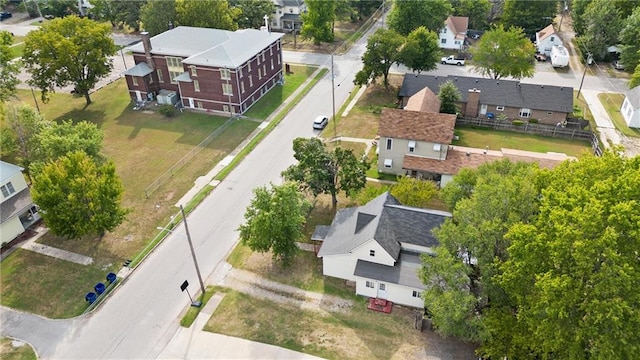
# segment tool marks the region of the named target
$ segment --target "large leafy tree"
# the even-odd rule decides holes
[[[239,228],[241,242],[254,250],[262,253],[271,251],[274,259],[286,267],[290,264],[298,250],[296,242],[304,237],[303,231],[310,205],[302,193],[298,191],[299,186],[294,182],[286,182],[278,186],[271,184],[271,188],[261,187],[254,189],[254,197],[245,212],[245,222]]]
[[[629,83],[629,88],[634,88],[640,85],[640,64],[638,64],[635,69],[634,73],[632,75],[631,79]]]
[[[540,211],[534,222],[513,225],[506,236],[510,242],[509,259],[499,267],[502,272],[498,279],[513,301],[510,316],[514,325],[504,331],[504,339],[511,343],[526,344],[527,348],[520,352],[511,351],[514,358],[601,359],[635,359],[640,351],[640,293],[640,263],[637,258],[640,244],[640,158],[629,159],[612,152],[606,152],[602,157],[586,156],[577,161],[566,162],[541,176],[546,188],[542,189]]]
[[[86,18],[81,18],[73,16],[63,18],[53,19],[49,24],[29,33],[25,39],[25,45],[22,59],[31,77],[29,83],[42,91],[42,100],[46,101],[50,92],[54,92],[56,87],[63,87],[70,84],[74,85],[76,92],[84,96],[88,106],[91,102],[89,92],[99,80],[109,74],[113,66],[110,56],[115,54],[116,50],[114,43],[110,36],[110,30],[108,25],[100,24]]]
[[[241,10],[235,8],[230,8],[228,1],[214,0],[182,0],[177,3],[178,25],[198,27],[213,28],[235,31],[238,27],[235,21]]]
[[[615,6],[614,2],[606,0],[593,0],[587,7],[584,14],[585,29],[583,35],[579,36],[577,40],[581,47],[582,53],[590,52],[595,59],[604,59],[608,54],[607,48],[618,43],[618,37],[623,23],[619,11]]]
[[[384,2],[384,0],[348,0],[348,3],[354,11],[351,17],[352,20],[363,20],[367,18],[373,14]]]
[[[622,46],[621,53],[621,61],[630,69],[634,69],[640,62],[640,38],[640,5],[633,12],[623,23],[624,25],[619,35],[619,41]]]
[[[334,40],[334,34],[333,29],[335,18],[336,3],[334,1],[314,0],[307,0],[305,3],[307,7],[307,12],[300,15],[303,22],[301,34],[304,38],[313,40],[314,44],[318,45],[323,42],[332,43]]]
[[[34,175],[31,192],[34,202],[38,204],[42,210],[41,214],[47,226],[53,234],[73,239],[78,239],[86,235],[102,235],[107,231],[111,231],[121,223],[129,211],[121,206],[123,187],[120,180],[115,171],[115,165],[110,161],[98,166],[88,155],[81,151],[75,151],[46,164],[41,171]]]
[[[438,189],[437,185],[432,181],[422,180],[414,177],[404,176],[400,176],[392,187],[390,193],[399,201],[404,205],[422,208],[427,208],[430,202],[437,193]]]
[[[122,28],[126,25],[134,31],[139,31],[140,27],[140,14],[141,8],[145,3],[142,1],[118,0],[110,0],[111,15],[113,16],[112,24],[116,25]]]
[[[337,196],[338,192],[344,192],[349,196],[355,196],[366,184],[366,172],[370,165],[365,157],[359,159],[353,154],[352,150],[336,147],[330,150],[319,138],[296,138],[293,143],[294,157],[298,162],[283,172],[283,177],[288,180],[298,181],[303,187],[307,189],[315,196],[322,194],[331,194],[333,207],[337,207]]]
[[[251,28],[258,29],[264,25],[264,15],[271,17],[275,10],[275,6],[272,0],[231,0],[230,3],[231,7],[239,10],[237,21],[239,28],[245,29],[246,28]]]
[[[486,32],[476,44],[470,49],[474,62],[474,70],[482,75],[495,79],[499,79],[503,77],[512,77],[518,79],[526,77],[532,77],[534,72],[534,64],[532,60],[535,53],[535,48],[520,28],[511,28],[507,30],[501,25]]]
[[[574,29],[576,33],[576,35],[580,35],[584,34],[586,27],[585,17],[584,15],[588,6],[593,0],[572,0],[571,11],[571,16],[573,24]]]
[[[440,85],[438,94],[438,98],[441,100],[440,111],[442,113],[453,114],[457,113],[459,109],[458,102],[461,102],[462,96],[459,90],[455,84],[450,80],[448,80]]]
[[[558,12],[558,0],[538,0],[534,1],[512,0],[505,0],[504,3],[501,21],[505,28],[514,27],[521,27],[527,35],[532,35],[552,22]]]
[[[423,71],[428,71],[436,68],[441,56],[441,51],[438,42],[438,35],[432,31],[428,30],[424,27],[419,27],[411,32],[407,37],[406,41],[402,47],[399,56],[399,61],[413,71],[419,73]]]
[[[102,162],[105,159],[101,153],[103,143],[104,135],[103,131],[94,124],[86,121],[82,121],[74,124],[70,119],[59,123],[52,122],[47,126],[43,127],[37,135],[37,141],[38,145],[37,154],[37,160],[44,162],[53,161],[72,152],[81,151],[98,163]]]
[[[23,104],[17,105],[9,105],[6,113],[5,122],[2,127],[1,140],[2,158],[23,167],[28,175],[31,162],[37,159],[37,154],[40,149],[38,135],[48,124],[46,120],[33,108]]]
[[[489,18],[492,6],[490,0],[450,0],[453,7],[453,15],[458,16],[465,16],[469,18],[469,28],[476,30],[484,30],[488,28],[489,24]]]
[[[4,102],[16,94],[16,87],[19,83],[19,79],[17,78],[20,68],[19,62],[12,61],[12,53],[11,46],[13,41],[11,33],[7,31],[0,31],[0,102]]]
[[[389,28],[394,30],[405,37],[414,30],[421,26],[437,33],[441,30],[447,17],[453,13],[453,9],[449,0],[432,0],[428,1],[418,0],[402,0],[398,1],[394,1],[393,7],[387,18]]]
[[[476,170],[466,170],[462,177],[455,176],[453,181],[445,186],[443,193],[447,202],[453,206],[453,218],[445,221],[441,227],[433,231],[440,243],[435,256],[424,255],[420,275],[427,288],[423,294],[426,309],[430,312],[437,331],[443,334],[486,343],[485,322],[486,315],[491,309],[501,307],[506,301],[504,293],[492,278],[498,273],[496,265],[506,260],[509,243],[503,236],[515,222],[527,222],[536,214],[539,190],[532,179],[539,170],[535,164],[517,163],[504,160],[482,165]]]
[[[383,76],[383,85],[388,88],[388,77],[389,71],[392,65],[400,60],[401,49],[404,42],[404,38],[394,30],[379,28],[368,39],[365,53],[362,57],[363,63],[363,67],[356,75],[354,81],[355,85],[366,85],[370,78],[374,80],[380,76]]]
[[[176,23],[177,19],[176,2],[175,0],[149,0],[141,7],[141,18],[142,26],[145,31],[149,32],[150,36],[154,36],[170,29],[170,24],[178,25]]]

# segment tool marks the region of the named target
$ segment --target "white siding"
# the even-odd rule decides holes
[[[361,296],[370,297],[377,297],[377,293],[379,285],[381,282],[386,285],[387,295],[387,299],[395,304],[419,308],[424,308],[424,300],[420,297],[413,297],[413,291],[416,291],[420,293],[424,290],[386,282],[358,277],[356,279],[356,294]],[[374,288],[366,288],[366,281],[374,282]]]
[[[443,174],[441,177],[440,185],[441,189],[443,187],[452,180],[453,176],[454,175],[447,175]]]
[[[345,254],[343,255],[331,255],[323,257],[323,275],[328,276],[349,280],[353,281],[355,278],[353,274],[355,269],[356,261],[352,258],[350,254]]]
[[[439,144],[439,151],[434,147],[435,143],[423,141],[416,141],[415,149],[413,153],[409,153],[409,143],[415,140],[406,139],[392,138],[392,149],[387,150],[387,137],[380,137],[379,141],[378,172],[383,173],[403,175],[407,172],[403,168],[403,162],[405,154],[410,154],[416,156],[421,156],[433,159],[445,160],[448,147],[446,144]],[[387,169],[384,165],[384,161],[387,159],[392,159],[392,167]]]
[[[438,43],[440,48],[453,49],[457,50],[461,49],[463,44],[461,44],[462,40],[455,40],[456,33],[453,32],[452,29],[446,26],[439,32],[439,38]],[[442,43],[444,39],[445,43]],[[458,41],[458,44],[455,43]]]
[[[378,242],[372,239],[352,251],[351,256],[354,262],[354,268],[355,270],[355,265],[358,259],[370,262],[375,263],[391,266],[395,265],[395,259],[382,248]],[[374,256],[369,255],[371,251],[375,252]]]
[[[8,197],[9,198],[18,193],[24,189],[27,188],[27,184],[25,179],[22,173],[18,172],[6,181],[0,185],[1,186],[5,185],[6,183],[11,182],[12,185],[15,190],[15,192]],[[0,197],[2,203],[6,199],[0,191]]]
[[[625,121],[629,127],[640,128],[640,107],[635,109],[631,103],[628,97],[625,97],[621,109],[621,113],[624,117]]]
[[[9,219],[0,226],[0,243],[5,243],[10,241],[14,239],[19,235],[25,231],[20,220],[18,216],[13,216],[15,217]]]

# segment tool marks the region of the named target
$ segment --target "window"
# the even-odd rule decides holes
[[[6,198],[15,193],[15,190],[11,182],[7,182],[6,184],[0,187],[2,193],[5,198]]]
[[[248,72],[251,72],[251,65],[250,60],[247,64],[248,70]]]
[[[198,79],[193,81],[194,87],[195,92],[200,92],[200,88]]]
[[[433,150],[436,151],[441,151],[441,144],[437,143],[434,143]]]
[[[230,74],[230,70],[228,69],[220,69],[221,79],[225,80],[229,80],[231,79]]]
[[[382,283],[381,283],[379,285],[379,290],[383,290],[382,291],[386,290],[386,284]]]
[[[277,50],[280,50],[280,42],[278,42],[277,45]]]
[[[242,68],[243,67],[238,68],[239,74],[239,78],[242,78],[243,77],[243,73]]]
[[[158,68],[157,73],[158,79],[160,83],[164,83],[163,74],[160,68],[159,70]]]
[[[241,92],[244,93],[245,91],[244,84],[243,80],[241,83],[240,81]]]
[[[267,74],[266,69],[266,65],[263,65],[263,75],[266,76]]]
[[[417,291],[414,290],[412,293],[412,297],[417,298],[419,298],[421,295],[421,293]]]
[[[138,86],[138,80],[136,76],[132,76],[132,82],[134,86]]]
[[[253,76],[249,75],[249,83],[250,85],[248,86],[253,87],[252,77]]]
[[[223,95],[227,95],[232,96],[233,94],[233,90],[231,84],[222,84],[223,94]]]
[[[370,281],[366,281],[365,287],[366,286],[368,288],[374,288],[374,283]]]
[[[455,46],[456,45],[460,45],[460,41],[454,41]]]
[[[197,77],[197,73],[196,66],[190,66],[191,72],[191,76],[196,77]]]
[[[551,42],[554,42],[555,37],[553,36],[551,36],[550,39]]]
[[[273,56],[273,49],[274,48],[270,47],[270,56]]]
[[[261,70],[262,69],[258,68],[258,79],[261,80],[262,76]]]
[[[389,138],[387,138],[386,143],[386,150],[391,150],[392,148],[393,139]]]
[[[203,103],[200,101],[199,101],[195,104],[197,104],[197,108],[199,109],[203,109]]]
[[[280,55],[278,55],[277,60],[278,60],[278,64],[282,63],[281,62]]]
[[[409,141],[408,146],[408,150],[410,153],[414,153],[415,151],[416,146],[416,142],[414,141]]]
[[[260,55],[259,53],[256,57],[258,67],[260,64]]]
[[[369,255],[373,257],[375,257],[375,250],[370,250]]]
[[[262,62],[265,62],[265,52],[262,52]]]
[[[229,112],[229,106],[227,105],[223,105],[223,111],[225,112]]]
[[[274,64],[273,59],[270,59],[271,69],[272,71],[274,68]]]
[[[547,112],[546,114],[550,116],[551,115],[553,115],[553,112]]]
[[[387,168],[392,168],[392,159],[385,159],[384,162],[384,167]]]
[[[521,117],[527,118],[531,116],[531,110],[527,108],[521,108],[519,114],[520,118]]]
[[[446,44],[446,40],[448,39],[442,38],[441,40],[441,44]]]
[[[166,57],[166,61],[170,76],[170,79],[171,83],[176,83],[178,82],[174,79],[178,76],[184,72],[184,70],[182,64],[182,59],[177,57]]]
[[[504,111],[504,106],[496,106],[496,111]]]

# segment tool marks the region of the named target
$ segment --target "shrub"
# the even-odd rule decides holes
[[[158,112],[163,115],[167,117],[171,117],[175,116],[176,112],[176,110],[174,106],[169,104],[164,104],[159,107]]]
[[[496,118],[497,120],[502,121],[507,120],[507,115],[503,113],[499,113],[501,114],[498,114]]]
[[[532,118],[533,119],[529,119],[528,122],[532,124],[534,124],[538,123],[538,119]]]
[[[524,123],[524,121],[520,120],[513,120],[512,123],[512,125],[517,126],[522,126]]]

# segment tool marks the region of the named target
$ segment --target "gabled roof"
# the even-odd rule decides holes
[[[358,260],[353,275],[369,279],[373,279],[420,289],[426,289],[426,285],[423,284],[418,275],[422,266],[422,262],[418,254],[402,251],[398,260],[394,266],[379,264],[362,260]]]
[[[425,141],[443,144],[450,144],[453,139],[456,115],[452,114],[431,113],[388,108],[384,108],[381,113],[379,123],[378,135],[393,138],[397,138],[410,140]]]
[[[450,29],[456,34],[456,38],[459,38],[459,34],[463,40],[465,35],[468,29],[468,17],[449,16],[446,21],[446,26]]]
[[[151,53],[155,55],[184,57],[184,64],[236,68],[285,35],[281,33],[269,32],[252,29],[242,29],[234,32],[218,29],[179,26],[151,38]],[[128,48],[131,52],[144,53],[144,48],[142,42]]]
[[[410,97],[404,110],[438,113],[440,112],[441,101],[429,88],[425,87],[425,88]]]
[[[629,90],[626,94],[626,96],[634,109],[640,109],[640,86],[639,86]]]
[[[20,173],[22,172],[23,168],[13,164],[4,161],[0,161],[0,183],[4,184],[7,181],[12,178],[15,174]]]
[[[537,41],[541,41],[554,34],[555,34],[555,30],[552,23],[546,27],[538,32],[537,31],[536,38],[537,36]]]
[[[438,246],[438,241],[430,230],[441,225],[444,220],[452,215],[445,212],[433,210],[420,209],[401,205],[393,196],[386,192],[362,206],[343,209],[338,211],[327,233],[318,255],[320,257],[329,255],[348,254],[355,249],[369,241],[374,240],[388,253],[396,260],[400,253],[401,243],[407,243],[427,247]]]
[[[501,80],[460,76],[442,76],[405,74],[402,86],[399,92],[399,97],[409,97],[426,87],[435,93],[439,92],[440,85],[449,80],[457,87],[461,94],[461,102],[466,103],[469,89],[475,89],[481,90],[480,99],[481,104],[522,108],[568,113],[573,112],[573,88],[561,86],[528,84],[517,81],[500,79]]]

